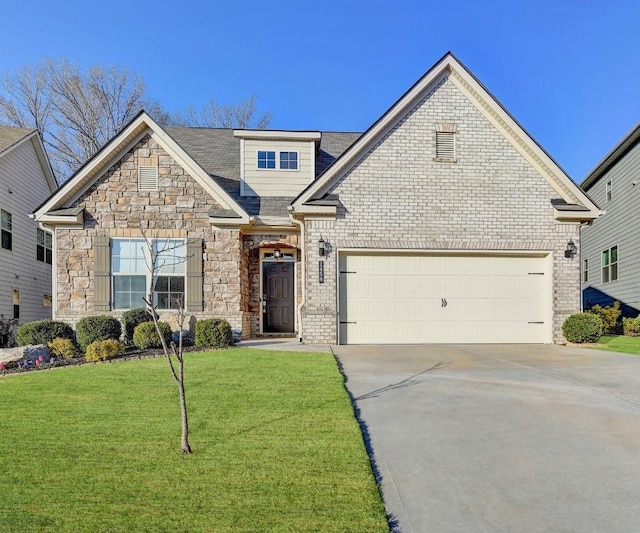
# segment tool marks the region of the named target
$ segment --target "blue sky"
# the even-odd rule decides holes
[[[37,63],[44,57],[65,58],[86,66],[98,63],[129,67],[143,76],[150,95],[170,110],[203,106],[211,96],[221,104],[232,104],[256,93],[261,109],[273,112],[273,128],[363,131],[448,50],[453,52],[578,183],[640,118],[640,2],[627,0],[485,1],[334,0],[192,1],[173,2],[162,0],[66,1],[3,0],[0,39],[0,72]]]

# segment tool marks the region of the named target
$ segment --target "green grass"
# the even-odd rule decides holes
[[[388,531],[385,514],[352,408],[333,358],[328,354],[272,352],[244,349],[188,354],[186,384],[189,407],[193,455],[182,455],[179,444],[180,424],[176,389],[163,358],[88,365],[0,378],[0,532],[157,532],[316,531],[365,532]]]
[[[640,355],[640,337],[621,336],[611,335],[606,335],[599,338],[597,345],[592,346],[595,348],[609,351],[626,353]]]

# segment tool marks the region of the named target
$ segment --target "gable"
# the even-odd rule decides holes
[[[591,220],[600,214],[598,208],[572,181],[553,160],[521,127],[452,54],[448,53],[410,89],[348,150],[327,171],[324,175],[300,194],[293,203],[294,210],[304,213],[309,202],[323,197],[329,192],[333,184],[352,168],[364,155],[370,153],[373,147],[408,116],[417,105],[445,80],[458,88],[462,97],[468,102],[494,126],[496,131],[542,176],[553,189],[560,201],[555,203],[554,210],[556,218],[576,221]]]

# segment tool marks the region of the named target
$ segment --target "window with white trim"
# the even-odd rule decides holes
[[[285,151],[281,151],[279,154],[280,169],[285,170],[298,170],[298,152]]]
[[[617,246],[615,246],[602,252],[602,282],[605,283],[618,280],[618,250]]]
[[[583,262],[583,282],[588,282],[589,280],[589,268],[588,259],[584,259]]]
[[[605,190],[606,202],[607,202],[611,201],[612,197],[612,180],[610,180],[606,182]]]
[[[129,309],[146,306],[144,300],[151,281],[151,260],[149,247],[144,239],[112,239],[112,269],[113,305],[114,309]],[[185,280],[186,244],[184,239],[159,239],[152,242],[152,253],[156,260],[153,297],[153,304],[158,310],[176,309],[185,306]]]
[[[258,151],[257,160],[257,169],[276,169],[276,151]]]
[[[49,233],[37,227],[37,242],[36,259],[39,261],[44,262],[50,265],[52,264],[52,235]]]
[[[138,166],[138,189],[141,191],[154,191],[158,190],[158,166]]]
[[[2,248],[8,250],[12,250],[12,239],[13,235],[12,224],[12,214],[4,210],[0,210],[0,244]]]

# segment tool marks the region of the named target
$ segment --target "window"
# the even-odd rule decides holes
[[[44,230],[37,228],[37,260],[52,265],[52,235]]]
[[[0,235],[1,247],[8,250],[12,250],[12,215],[8,212],[0,209]]]
[[[583,262],[583,282],[587,282],[589,281],[588,268],[588,259],[584,259]]]
[[[616,246],[602,252],[602,283],[618,280],[618,250]]]
[[[456,153],[455,132],[443,131],[436,131],[436,160],[443,161],[455,162],[456,158]]]
[[[13,304],[13,318],[15,319],[19,319],[20,317],[20,290],[16,289],[14,289],[12,298]]]
[[[43,306],[46,307],[52,307],[52,295],[50,294],[44,294],[43,297]]]
[[[141,191],[147,190],[152,191],[158,190],[158,166],[138,166],[138,189]]]
[[[258,151],[258,160],[257,158],[258,165],[258,169],[276,169],[276,162],[275,151]]]
[[[298,169],[298,152],[280,152],[280,169],[294,170]]]
[[[606,184],[605,192],[606,196],[606,202],[607,202],[611,201],[612,197],[612,182],[610,179]]]
[[[112,251],[113,300],[115,309],[128,309],[146,306],[144,300],[151,280],[149,249],[144,239],[113,239]],[[184,240],[175,239],[153,241],[153,253],[156,259],[154,286],[154,304],[159,309],[173,309],[184,306],[186,249]]]

